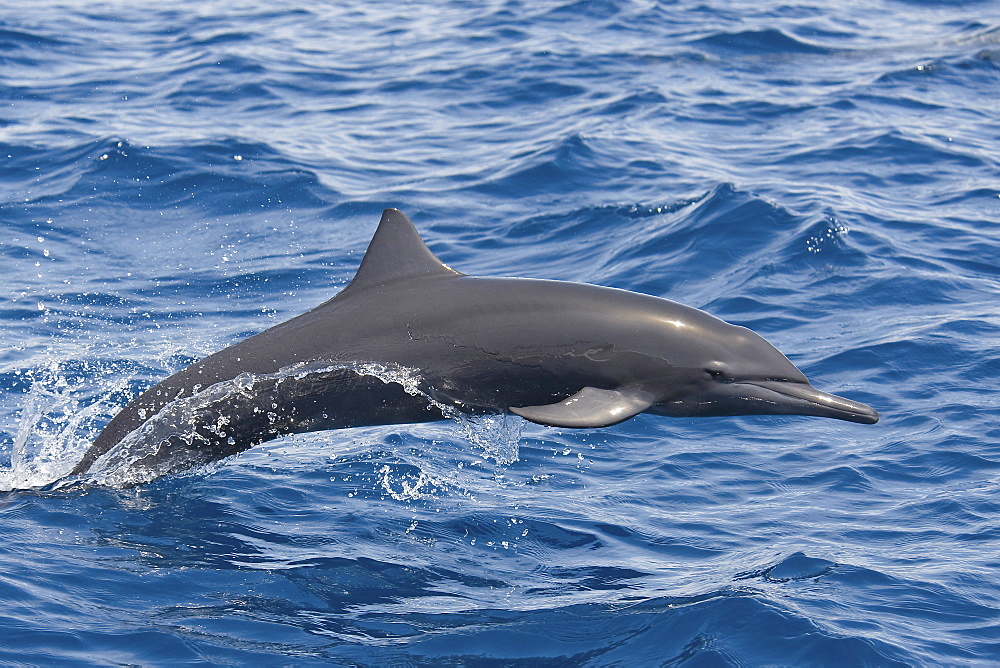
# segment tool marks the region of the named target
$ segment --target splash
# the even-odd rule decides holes
[[[270,374],[241,373],[233,379],[213,384],[190,395],[167,403],[138,428],[97,459],[86,476],[88,483],[117,488],[145,483],[164,475],[183,472],[208,465],[217,459],[244,449],[236,444],[238,426],[230,415],[238,414],[242,419],[253,420],[261,433],[274,436],[304,429],[292,429],[290,425],[296,419],[276,398],[284,388],[309,379],[318,380],[351,372],[361,377],[373,377],[385,383],[399,384],[407,394],[426,396],[419,391],[420,377],[414,370],[395,365],[297,363]],[[227,454],[213,455],[220,448]],[[324,413],[321,418],[331,417]]]
[[[97,398],[87,397],[88,385],[70,361],[53,361],[29,374],[30,387],[21,410],[15,437],[11,446],[10,467],[0,467],[0,491],[41,488],[52,484],[66,476],[104,423],[116,412],[117,406],[112,398],[126,391],[129,378],[115,373],[115,378]],[[93,374],[108,373],[104,368],[88,369]]]
[[[421,500],[435,496],[440,490],[441,482],[431,473],[417,466],[404,467],[392,466],[385,464],[378,471],[378,483],[383,493],[397,501],[404,501]]]
[[[505,413],[497,413],[482,415],[470,415],[453,411],[452,419],[456,420],[463,428],[467,440],[482,451],[485,458],[495,463],[498,467],[505,468],[519,460],[519,444],[525,423],[524,419]]]
[[[821,232],[808,238],[806,242],[807,251],[811,253],[820,253],[826,245],[836,242],[844,237],[850,231],[847,226],[831,216],[826,216],[826,228]]]
[[[212,408],[238,402],[273,425],[280,420],[276,405],[262,405],[257,398],[283,383],[345,371],[399,385],[409,395],[419,397],[461,426],[467,441],[496,467],[495,476],[518,459],[522,420],[514,416],[498,414],[470,415],[460,406],[442,403],[421,390],[422,377],[417,370],[397,365],[366,363],[328,365],[296,364],[272,374],[246,374],[205,388],[195,394],[167,404],[158,413],[97,460],[87,476],[67,478],[102,428],[135,393],[138,368],[124,360],[85,361],[65,359],[51,360],[39,368],[23,372],[29,383],[10,450],[9,466],[0,466],[0,491],[91,485],[120,488],[148,482],[162,475],[190,470],[207,471],[208,462],[173,457],[179,445],[197,446],[196,439],[208,437],[231,441],[231,425]],[[418,495],[429,487],[426,480],[393,481],[392,492],[406,496]]]
[[[508,467],[519,459],[519,444],[526,421],[521,418],[510,414],[499,413],[474,414],[463,412],[459,406],[443,403],[434,399],[419,388],[422,379],[417,370],[396,365],[391,367],[378,364],[356,365],[359,372],[376,376],[384,382],[395,382],[401,384],[406,392],[412,395],[424,397],[430,405],[437,407],[445,416],[459,424],[462,428],[466,439],[481,452],[486,459],[493,462],[499,469]]]
[[[167,404],[141,426],[97,459],[87,478],[87,483],[118,488],[145,483],[166,474],[177,473],[206,465],[210,461],[197,458],[212,442],[226,442],[238,451],[233,438],[234,426],[220,407],[237,408],[228,412],[254,416],[264,431],[270,430],[273,434],[288,433],[289,414],[265,397],[277,395],[284,384],[310,379],[319,379],[347,372],[399,385],[407,394],[421,398],[461,425],[468,440],[498,467],[505,468],[518,459],[518,447],[523,421],[513,416],[495,414],[470,416],[457,407],[437,401],[420,389],[422,378],[417,370],[401,366],[372,363],[327,364],[301,363],[284,368],[273,374],[241,374],[233,379],[212,385],[191,396],[178,399]],[[408,497],[419,496],[427,481],[401,481],[391,492]]]

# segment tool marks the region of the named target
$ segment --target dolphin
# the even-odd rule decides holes
[[[354,279],[335,297],[311,310],[198,361],[152,387],[127,404],[101,432],[70,475],[79,475],[106,467],[113,452],[128,451],[130,466],[145,470],[147,479],[223,458],[282,435],[309,431],[442,420],[455,413],[480,414],[510,412],[538,424],[571,428],[598,428],[617,424],[643,412],[674,417],[770,414],[821,416],[871,425],[880,418],[870,406],[815,389],[799,369],[760,335],[699,310],[663,298],[588,284],[535,279],[471,277],[449,268],[430,251],[409,219],[397,209],[386,209]]]

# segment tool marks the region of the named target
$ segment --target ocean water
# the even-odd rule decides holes
[[[465,0],[450,2],[85,2],[0,3],[0,578],[0,663],[41,665],[818,665],[985,665],[1000,662],[1000,146],[1000,7],[996,3],[877,0],[820,3]],[[134,487],[58,488],[104,423],[136,393],[198,358],[324,302],[349,282],[384,206],[405,210],[443,261],[466,273],[585,281],[669,297],[754,329],[772,341],[821,388],[873,405],[883,417],[877,426],[795,417],[672,419],[645,415],[608,429],[574,431],[534,426],[512,417],[313,433],[274,441],[204,469]]]

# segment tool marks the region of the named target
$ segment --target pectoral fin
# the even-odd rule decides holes
[[[589,428],[610,426],[624,421],[651,407],[655,402],[651,394],[635,388],[625,388],[610,390],[585,387],[582,390],[560,402],[548,405],[509,408],[511,412],[533,422],[549,426],[579,428]]]

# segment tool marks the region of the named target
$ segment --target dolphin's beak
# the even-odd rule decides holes
[[[741,396],[752,401],[762,401],[770,405],[768,411],[777,414],[806,415],[834,418],[864,424],[873,424],[879,421],[879,413],[867,405],[821,391],[807,383],[784,381],[758,381],[754,380],[735,383],[740,389]]]

